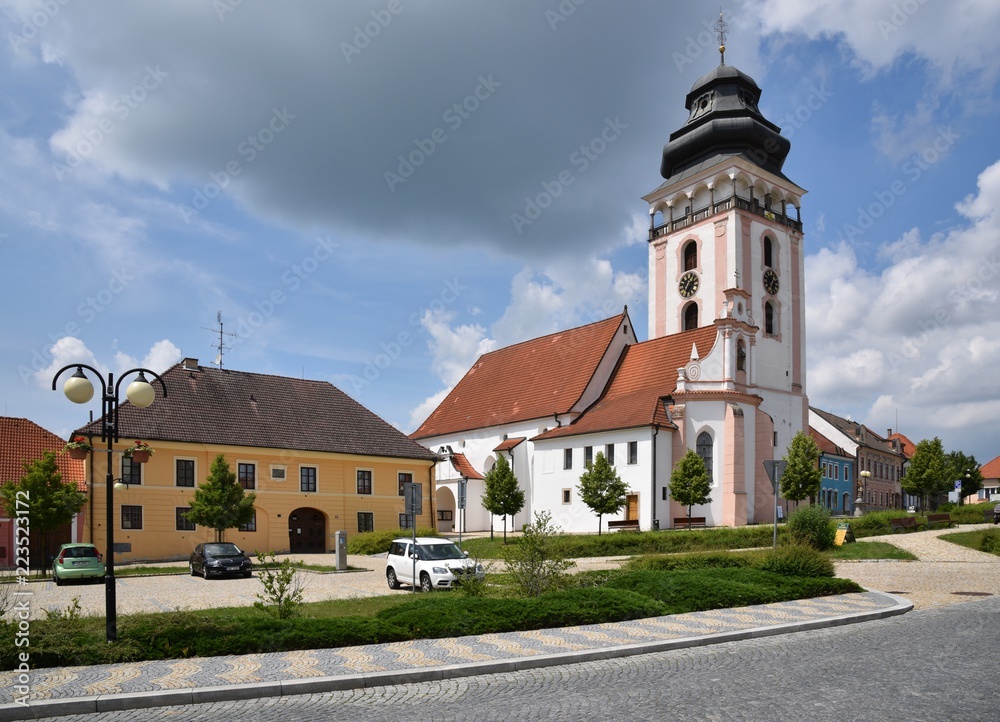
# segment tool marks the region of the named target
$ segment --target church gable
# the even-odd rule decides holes
[[[600,393],[622,350],[636,341],[626,309],[616,317],[541,337],[491,352],[480,357],[459,383],[410,437],[416,439],[426,439],[474,429],[487,428],[568,414]]]

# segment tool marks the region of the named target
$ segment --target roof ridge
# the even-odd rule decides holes
[[[619,324],[626,314],[625,310],[617,315],[589,323],[560,330],[514,343],[482,354],[479,359],[503,351],[527,344],[536,343],[545,339],[562,334],[585,329],[589,327],[607,323],[613,320],[617,320]]]

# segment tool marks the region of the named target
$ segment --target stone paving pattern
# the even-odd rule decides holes
[[[218,687],[399,671],[564,654],[586,650],[604,650],[635,646],[634,653],[657,648],[654,644],[701,637],[704,643],[720,633],[754,630],[759,634],[770,633],[784,625],[840,623],[851,614],[877,613],[899,607],[899,599],[875,591],[871,592],[615,623],[533,631],[322,650],[36,670],[32,670],[32,700]],[[1000,557],[967,549],[936,539],[950,529],[878,538],[914,552],[921,562],[838,562],[838,576],[850,578],[870,589],[901,593],[918,606],[931,607],[979,599],[955,592],[1000,593]],[[387,592],[379,559],[359,558],[376,567],[373,572],[310,576],[333,582],[343,596],[368,596]],[[128,580],[130,592],[148,585],[155,595],[159,584],[173,585],[176,600],[181,582],[213,591],[216,598],[232,596],[223,593],[234,583],[258,583],[254,580],[205,581],[184,576]],[[0,673],[1,703],[9,703],[14,677],[12,671]],[[621,559],[586,560],[586,567],[615,566]],[[132,595],[119,592],[120,604],[130,604]],[[247,597],[246,590],[235,590],[235,596]],[[52,591],[66,591],[47,582]],[[38,590],[41,602],[47,590]]]

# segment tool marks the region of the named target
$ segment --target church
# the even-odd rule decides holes
[[[648,246],[648,340],[639,342],[626,308],[617,316],[483,354],[411,437],[439,455],[435,468],[437,524],[439,531],[484,531],[502,523],[483,509],[484,476],[501,454],[507,457],[525,494],[525,508],[506,526],[516,529],[544,510],[564,532],[596,532],[598,519],[578,496],[579,476],[600,451],[606,455],[630,490],[622,512],[603,521],[631,521],[643,530],[672,528],[688,510],[670,499],[669,484],[674,465],[692,448],[703,459],[712,481],[711,502],[691,510],[709,526],[735,526],[772,521],[776,501],[762,462],[784,456],[794,435],[809,428],[805,372],[804,255],[800,203],[805,191],[781,173],[791,143],[757,108],[762,91],[751,77],[723,63],[696,81],[684,100],[689,116],[664,147],[660,167],[663,183],[644,196],[650,219]]]

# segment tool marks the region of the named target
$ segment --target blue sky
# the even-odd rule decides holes
[[[186,355],[213,362],[217,312],[225,322],[225,368],[329,380],[404,431],[412,430],[483,351],[615,314],[626,304],[642,339],[646,323],[646,209],[640,197],[658,185],[661,147],[686,118],[684,95],[719,60],[705,4],[584,0],[490,3],[483,0],[277,3],[180,1],[140,3],[7,0],[0,2],[0,276],[8,300],[0,343],[0,387],[5,415],[27,417],[62,435],[85,422],[88,414],[49,389],[54,370],[78,360],[115,373],[141,364],[160,371]],[[918,439],[935,436],[984,462],[1000,454],[1000,261],[1000,141],[997,137],[1000,9],[995,2],[730,0],[722,4],[730,29],[725,60],[754,77],[763,90],[761,109],[793,142],[784,172],[809,192],[803,203],[807,256],[808,391],[813,405]],[[553,202],[535,214],[531,202],[551,190]]]

